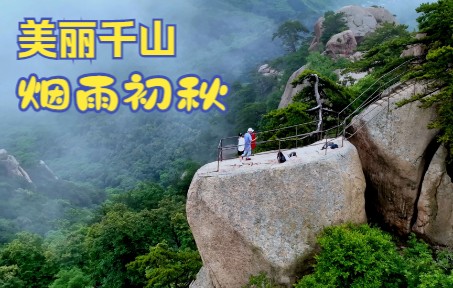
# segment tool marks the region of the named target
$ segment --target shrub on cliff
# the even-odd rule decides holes
[[[412,235],[404,248],[399,248],[392,240],[390,235],[376,228],[371,228],[366,225],[357,226],[350,224],[326,228],[320,236],[318,242],[322,251],[315,257],[317,262],[314,267],[314,273],[303,277],[295,286],[296,288],[337,287],[406,287],[410,288],[421,287],[453,287],[453,255],[450,251],[444,250],[433,252],[427,244],[418,240]]]

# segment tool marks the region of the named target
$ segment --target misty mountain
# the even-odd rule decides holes
[[[311,1],[307,0],[219,1],[196,0],[190,1],[179,1],[177,5],[137,1],[110,6],[101,1],[85,6],[81,4],[68,4],[64,9],[54,1],[48,0],[39,5],[31,1],[26,5],[9,4],[1,20],[5,44],[0,53],[5,68],[0,71],[2,78],[0,89],[1,96],[0,115],[0,146],[16,157],[25,169],[33,171],[40,160],[44,160],[61,180],[69,185],[45,183],[36,188],[7,184],[4,196],[20,188],[45,197],[37,201],[44,204],[51,199],[73,199],[62,192],[66,188],[69,195],[107,188],[131,189],[139,181],[155,181],[167,187],[176,181],[189,169],[216,159],[218,142],[220,138],[237,134],[250,126],[255,127],[260,116],[276,107],[281,93],[276,81],[259,77],[255,71],[259,65],[284,54],[281,43],[271,40],[276,29],[285,19],[298,19],[311,30],[315,20],[327,10],[335,10],[344,4],[357,3],[376,4],[384,1]],[[217,74],[230,84],[231,93],[226,101],[230,109],[225,113],[214,111],[205,112],[197,111],[190,113],[178,112],[173,108],[166,112],[144,112],[132,113],[125,107],[114,114],[88,112],[84,114],[76,112],[74,107],[63,113],[25,111],[19,112],[15,90],[18,79],[35,72],[41,77],[63,75],[73,83],[83,73],[104,72],[116,76],[119,85],[133,71],[140,71],[144,76],[163,75],[173,79],[193,72],[207,79]],[[89,63],[81,61],[52,61],[38,57],[25,61],[15,60],[18,22],[30,16],[38,17],[51,17],[55,20],[64,19],[116,19],[133,18],[148,24],[152,18],[164,18],[166,23],[176,23],[178,27],[178,56],[170,59],[147,59],[139,57],[133,46],[125,45],[125,54],[122,60],[110,60],[110,47],[99,47],[99,58]],[[287,70],[286,75],[301,66],[305,53],[289,59],[287,63],[278,68]],[[92,199],[76,202],[88,206],[104,199],[95,192]],[[260,83],[258,90],[250,89],[252,82]],[[388,0],[389,5],[401,5]]]

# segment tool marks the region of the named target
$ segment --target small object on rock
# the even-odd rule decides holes
[[[277,159],[278,163],[283,163],[287,160],[286,159],[282,152],[280,150],[277,155]]]
[[[291,157],[297,157],[296,151],[295,153],[294,151],[289,154],[288,155],[289,159]]]
[[[321,149],[322,150],[327,149],[329,147],[332,149],[338,148],[338,145],[332,142],[327,142],[326,145],[325,143]]]

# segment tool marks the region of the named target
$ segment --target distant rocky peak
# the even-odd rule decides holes
[[[30,177],[26,171],[22,168],[17,160],[14,156],[8,154],[8,152],[4,149],[0,149],[0,174],[5,174],[2,176],[11,177],[17,177],[22,178],[29,183],[33,183]]]

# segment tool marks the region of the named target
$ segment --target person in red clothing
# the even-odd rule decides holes
[[[257,137],[255,132],[252,128],[251,136],[252,140],[251,141],[251,149],[252,155],[254,154],[254,150],[256,147],[256,141]]]

